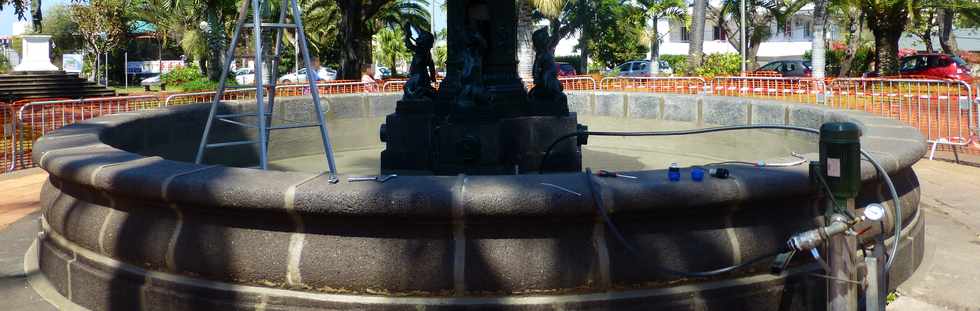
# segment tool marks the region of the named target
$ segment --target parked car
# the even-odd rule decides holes
[[[374,79],[379,80],[387,79],[391,77],[391,71],[389,68],[380,66],[376,67]]]
[[[235,81],[240,85],[252,85],[255,81],[254,77],[255,73],[252,68],[242,68],[235,71]]]
[[[157,85],[161,87],[161,90],[165,90],[165,86],[161,83],[161,77],[160,73],[155,75],[151,76],[142,80],[141,80],[140,84],[144,87],[144,90],[149,91],[150,91],[150,87],[153,86]]]
[[[302,82],[307,82],[307,68],[300,68],[297,72],[291,73],[281,76],[278,80],[279,83],[287,84],[291,83]],[[337,71],[327,68],[320,68],[317,73],[318,81],[331,81],[336,79]]]
[[[812,66],[809,61],[799,60],[780,60],[771,62],[755,70],[755,72],[775,72],[784,77],[812,77]]]
[[[974,79],[970,74],[971,68],[966,62],[956,55],[951,55],[934,53],[932,54],[919,54],[905,57],[900,60],[900,75],[913,75],[929,77],[939,79],[949,79],[963,81],[971,85]]]
[[[557,72],[559,77],[570,77],[578,75],[575,69],[571,64],[563,62],[557,62],[556,65]]]
[[[650,60],[641,60],[639,61],[632,61],[624,63],[617,67],[619,71],[619,76],[632,76],[639,77],[651,75]],[[665,75],[673,75],[673,70],[666,61],[659,61],[659,73]]]

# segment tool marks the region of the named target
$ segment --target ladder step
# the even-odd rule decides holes
[[[307,124],[295,124],[285,125],[275,126],[268,128],[271,130],[290,129],[303,128],[314,127],[318,127],[321,125],[317,123],[309,123]]]
[[[241,127],[257,128],[257,126],[253,124],[250,124],[242,122],[231,120],[223,118],[219,118],[220,121],[236,125],[243,126]]]
[[[260,27],[265,28],[296,28],[296,24],[274,23],[260,23]],[[245,28],[253,28],[255,24],[251,23],[246,23],[242,25]]]
[[[260,142],[256,141],[234,141],[232,142],[216,143],[212,144],[208,144],[204,147],[209,148],[217,148],[224,147],[237,146],[244,145],[257,144]]]

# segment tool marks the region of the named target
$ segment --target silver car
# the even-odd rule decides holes
[[[639,77],[651,75],[650,60],[642,60],[640,61],[632,61],[624,63],[617,67],[620,76],[634,76]],[[669,64],[665,61],[660,60],[659,62],[659,73],[663,75],[672,75],[673,71]]]

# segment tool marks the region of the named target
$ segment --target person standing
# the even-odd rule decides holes
[[[372,64],[363,69],[362,70],[361,82],[364,83],[364,91],[372,93],[378,92],[378,88],[377,81],[373,77],[375,73],[374,65]]]

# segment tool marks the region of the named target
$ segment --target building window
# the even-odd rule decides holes
[[[727,34],[724,28],[722,27],[716,26],[714,27],[713,28],[713,40],[718,40],[722,41],[727,40]]]
[[[680,30],[680,36],[681,42],[689,42],[690,40],[690,33],[689,29],[685,26],[682,26]]]

